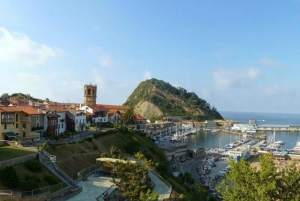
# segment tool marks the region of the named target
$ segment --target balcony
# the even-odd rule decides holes
[[[38,127],[32,127],[31,131],[44,130],[44,126],[40,126]]]
[[[19,120],[21,120],[21,122],[31,122],[31,117],[23,117]]]

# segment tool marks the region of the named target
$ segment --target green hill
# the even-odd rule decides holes
[[[146,117],[153,116],[169,115],[170,116],[181,116],[185,119],[203,120],[206,119],[224,119],[220,114],[215,107],[211,107],[210,104],[203,99],[199,98],[194,92],[187,92],[184,88],[180,87],[175,87],[170,84],[158,79],[152,79],[141,82],[138,86],[128,98],[124,104],[133,107],[136,113],[139,113]]]

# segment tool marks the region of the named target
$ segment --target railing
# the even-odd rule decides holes
[[[0,190],[0,195],[12,195],[12,190]]]
[[[43,148],[42,153],[48,157],[52,162],[56,162],[56,156],[54,155],[52,155],[49,153],[44,149]]]
[[[60,175],[70,183],[71,185],[76,186],[77,186],[77,183],[64,172],[59,168],[55,162],[52,162],[51,164],[59,175]]]
[[[108,189],[104,191],[101,195],[96,198],[97,201],[102,201],[109,200],[109,199],[111,196],[112,195],[117,191],[117,189],[113,189],[110,193],[109,191],[113,188],[108,188]]]
[[[154,175],[164,183],[171,189],[172,187],[172,185],[168,182],[156,172],[154,170],[150,169],[149,172],[153,173]]]
[[[31,131],[42,130],[44,129],[44,126],[39,126],[41,127],[32,127]]]

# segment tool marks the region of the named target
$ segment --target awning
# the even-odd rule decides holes
[[[4,132],[1,134],[5,134],[4,135],[10,138],[14,137],[15,139],[17,136],[18,135],[13,132]]]

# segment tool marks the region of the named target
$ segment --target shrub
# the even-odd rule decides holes
[[[34,160],[28,160],[30,161],[26,161],[24,164],[25,167],[29,170],[33,172],[40,172],[42,171],[42,167],[40,163],[38,162],[40,161]]]
[[[93,142],[92,143],[93,150],[98,150],[98,149],[97,145]]]
[[[130,141],[128,142],[122,147],[124,151],[125,152],[133,155],[135,153],[141,150],[140,149],[139,143],[138,143],[135,141]]]
[[[84,139],[89,142],[90,142],[94,139],[91,137],[87,138]]]
[[[5,186],[9,188],[17,188],[19,184],[20,180],[16,171],[14,167],[10,166],[5,168],[1,170],[0,171],[0,179]]]
[[[44,179],[48,184],[53,185],[54,185],[60,182],[60,180],[56,177],[53,175],[46,175],[45,174]]]
[[[26,175],[23,182],[22,183],[22,189],[28,191],[39,188],[39,184],[41,180],[38,176],[34,175]]]

